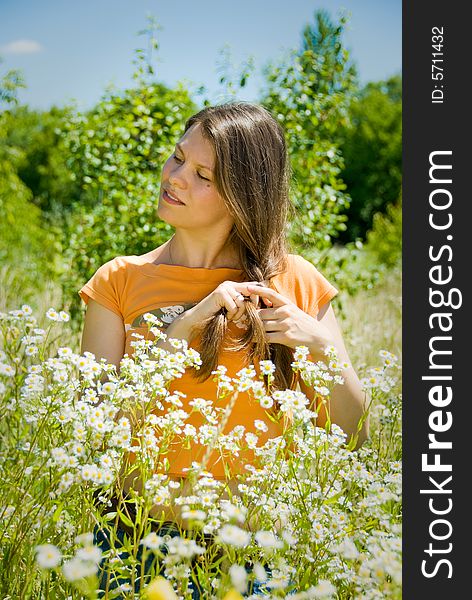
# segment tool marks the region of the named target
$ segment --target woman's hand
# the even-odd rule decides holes
[[[257,307],[259,300],[259,296],[257,291],[249,291],[249,286],[257,290],[258,286],[257,282],[241,282],[225,281],[219,285],[216,289],[203,299],[196,305],[187,311],[188,315],[196,325],[209,317],[213,316],[222,308],[226,309],[226,314],[228,321],[238,321],[245,313],[245,303],[248,297]]]
[[[257,291],[249,291],[249,286],[258,289],[259,284],[256,282],[240,282],[226,281],[221,284],[212,292],[193,307],[183,313],[173,321],[166,331],[168,337],[172,338],[185,339],[190,343],[199,327],[206,319],[215,315],[223,308],[227,311],[227,319],[235,322],[242,318],[246,311],[245,306],[248,297],[257,307],[259,303],[259,295]],[[166,349],[171,348],[164,342],[160,345]]]
[[[334,344],[334,339],[330,330],[316,319],[303,311],[295,304],[288,299],[271,288],[249,285],[247,290],[252,293],[258,292],[268,308],[260,309],[258,313],[263,323],[268,342],[282,344],[291,348],[301,345],[308,346],[312,359],[324,358],[324,349],[328,346]]]

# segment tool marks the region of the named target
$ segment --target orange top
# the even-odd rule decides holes
[[[91,298],[120,316],[123,320],[126,336],[125,353],[132,354],[133,350],[129,343],[135,339],[130,335],[137,332],[148,338],[148,325],[141,319],[146,312],[154,313],[166,328],[174,318],[200,301],[214,290],[222,281],[245,281],[241,270],[227,268],[209,269],[150,263],[142,256],[120,256],[102,265],[78,293],[86,304]],[[296,304],[306,313],[315,316],[322,305],[334,297],[337,291],[317,270],[311,263],[296,255],[289,255],[287,271],[271,279],[270,286]],[[260,446],[268,439],[282,435],[282,425],[270,420],[265,409],[247,394],[240,392],[223,433],[228,433],[237,425],[243,425],[246,432],[257,432],[253,421],[260,420],[267,424],[267,432],[258,432]],[[196,397],[216,401],[218,385],[210,378],[200,384],[191,373],[186,373],[171,384],[170,391],[179,391],[185,394],[183,409],[190,413],[192,407],[187,404]],[[167,455],[170,465],[169,473],[173,475],[185,475],[184,467],[189,467],[193,461],[201,461],[207,449],[193,440],[188,449],[176,444]],[[227,367],[227,376],[232,377],[247,364],[246,353],[225,351],[220,356],[218,363]],[[206,468],[217,478],[225,478],[225,457],[213,451]],[[203,422],[203,417],[198,413],[192,413],[187,422],[198,428]],[[232,470],[241,468],[246,461],[241,455],[238,466],[230,461]],[[229,397],[224,400],[218,400],[216,406],[225,406],[229,401]],[[198,337],[189,345],[198,351]],[[231,322],[228,327],[237,327]]]

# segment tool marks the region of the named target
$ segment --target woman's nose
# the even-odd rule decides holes
[[[175,165],[171,170],[169,176],[169,183],[174,187],[185,188],[187,184],[186,179],[186,175],[184,171],[184,165]]]

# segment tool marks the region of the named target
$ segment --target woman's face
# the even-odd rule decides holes
[[[171,225],[177,228],[200,230],[206,234],[229,233],[233,224],[233,220],[228,211],[222,198],[216,188],[214,177],[215,155],[211,143],[202,135],[200,125],[196,124],[187,131],[176,145],[174,152],[165,163],[162,171],[158,210],[159,217]]]

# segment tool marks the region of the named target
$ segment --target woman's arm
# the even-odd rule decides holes
[[[326,406],[320,405],[318,411],[317,425],[323,428],[327,419],[327,409],[330,414],[330,421],[340,426],[348,435],[348,439],[357,432],[358,423],[365,411],[365,396],[354,368],[351,366],[342,372],[344,384],[335,386]],[[331,304],[327,303],[321,309],[315,319],[328,330],[332,338],[332,344],[337,348],[339,363],[346,362],[351,364],[345,344]],[[367,415],[358,435],[356,447],[360,446],[367,438],[369,434],[369,415]],[[301,380],[300,388],[310,399],[314,399],[314,393]],[[312,360],[326,360],[326,356],[322,354],[316,354],[316,348],[311,348]]]
[[[334,345],[337,350],[339,362],[350,362],[343,338],[330,303],[326,303],[314,317],[306,313],[290,300],[270,288],[258,287],[261,296],[271,301],[271,308],[260,309],[259,314],[264,324],[267,340],[271,343],[278,343],[293,348],[300,345],[308,346],[313,361],[328,361],[324,351],[327,346]],[[357,431],[358,424],[365,411],[364,396],[359,380],[353,368],[351,367],[342,373],[345,381],[343,385],[336,385],[326,406],[319,408],[318,424],[322,426],[326,423],[327,415],[328,410],[331,422],[340,426],[350,439]],[[368,436],[368,414],[358,435],[357,448]],[[310,399],[314,399],[314,392],[305,386],[302,381],[300,388]],[[248,285],[249,291],[254,292],[257,288]]]
[[[124,324],[122,318],[114,312],[95,301],[90,299],[87,306],[82,336],[81,349],[82,353],[86,351],[93,353],[98,361],[103,357],[108,363],[113,364],[118,368],[121,360],[124,354],[125,344],[125,333]]]

